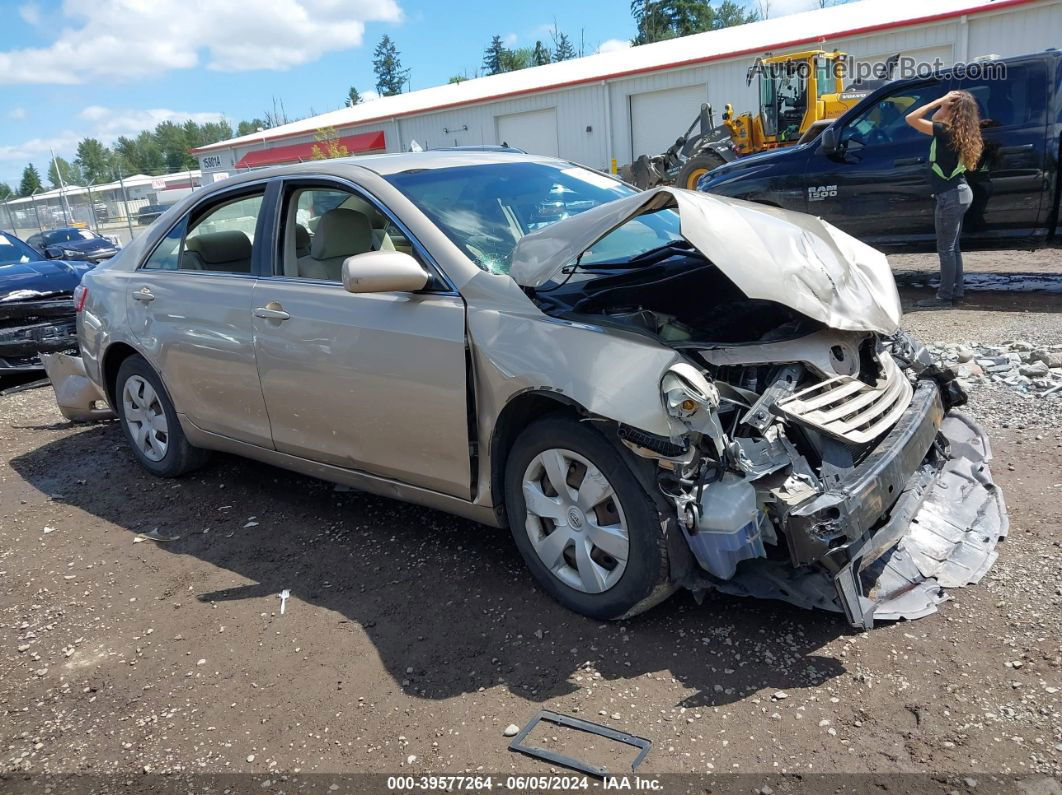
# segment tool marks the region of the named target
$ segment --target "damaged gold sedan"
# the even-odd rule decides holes
[[[933,612],[949,588],[977,582],[991,566],[1008,525],[1004,503],[988,469],[989,443],[980,428],[957,409],[966,399],[951,373],[934,365],[918,342],[900,331],[900,303],[885,256],[813,217],[677,189],[643,192],[571,163],[513,153],[429,152],[302,164],[243,175],[203,190],[167,212],[148,233],[87,277],[78,326],[82,358],[59,356],[46,362],[67,417],[98,417],[102,401],[114,408],[139,463],[158,476],[176,476],[205,463],[208,450],[222,450],[508,528],[540,586],[569,608],[593,618],[615,619],[644,611],[681,587],[785,600],[800,606],[842,612],[854,627],[871,628],[875,619],[916,618]]]

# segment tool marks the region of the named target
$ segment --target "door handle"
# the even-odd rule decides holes
[[[894,161],[893,165],[897,167],[900,166],[915,165],[920,164],[925,162],[925,157],[921,156],[917,156],[918,157],[901,158]]]
[[[264,307],[259,307],[254,309],[254,316],[258,318],[283,321],[290,318],[290,314],[279,308],[280,305],[274,302],[272,302]]]
[[[143,303],[149,303],[155,300],[155,297],[147,287],[142,287],[141,289],[133,292],[132,294],[133,298]]]
[[[1015,154],[1033,151],[1035,148],[1034,144],[1028,143],[1029,144],[1002,147],[998,150],[998,154],[1004,155],[1005,154]]]

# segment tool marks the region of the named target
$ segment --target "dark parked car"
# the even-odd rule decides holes
[[[137,215],[137,223],[140,225],[147,225],[151,223],[159,217],[163,213],[173,205],[171,204],[149,204],[141,208]]]
[[[963,225],[963,246],[1042,242],[1058,231],[1060,192],[1059,171],[1060,135],[1062,128],[1062,52],[1048,52],[985,63],[979,73],[967,68],[942,71],[930,77],[896,80],[877,90],[838,119],[815,140],[781,150],[742,158],[714,169],[699,180],[698,190],[815,214],[861,240],[880,246],[931,246],[935,238],[928,160],[929,139],[906,124],[904,117],[910,111],[955,89],[969,91],[979,104],[985,148],[981,167],[966,175],[975,197]]]
[[[112,241],[84,228],[68,227],[36,233],[27,239],[27,243],[48,259],[84,260],[96,263],[114,256],[121,248]]]
[[[75,307],[72,296],[82,277],[93,266],[85,262],[71,262],[43,259],[40,254],[24,242],[7,232],[0,232],[0,374],[4,374],[41,369],[39,354],[76,349]]]

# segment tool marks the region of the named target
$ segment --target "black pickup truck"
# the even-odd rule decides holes
[[[878,246],[931,248],[934,240],[934,206],[927,162],[930,139],[907,125],[904,117],[911,110],[956,89],[972,92],[980,107],[985,151],[979,170],[967,174],[975,199],[964,220],[963,244],[968,247],[1008,244],[1035,245],[1058,233],[1060,185],[1060,133],[1062,129],[1062,53],[1053,49],[1042,53],[942,70],[930,76],[893,81],[875,91],[833,123],[817,139],[785,149],[743,158],[712,170],[699,181],[697,189],[814,214],[858,238]]]

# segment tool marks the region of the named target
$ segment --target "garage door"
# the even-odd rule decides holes
[[[496,118],[497,126],[498,142],[510,145],[536,155],[558,156],[558,143],[556,109],[550,109],[500,116]]]
[[[708,101],[706,84],[630,95],[632,142],[632,160],[643,154],[653,155],[661,153],[671,146],[697,116],[702,103]]]

